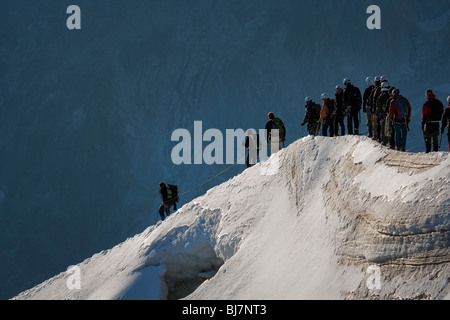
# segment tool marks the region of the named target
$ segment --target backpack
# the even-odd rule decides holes
[[[312,123],[316,123],[320,119],[320,115],[321,107],[319,104],[315,103],[307,106],[306,112],[308,116],[308,118],[304,118],[309,120],[306,122]]]
[[[440,101],[435,99],[431,99],[425,104],[425,108],[424,120],[429,121],[436,122],[441,121],[443,113],[445,112],[444,106]]]
[[[351,112],[356,112],[360,110],[361,108],[362,100],[361,93],[358,87],[351,85],[351,86],[345,89],[344,92],[344,103],[348,104],[347,105],[347,106],[351,106]]]
[[[431,109],[431,104],[428,102],[427,101],[424,105],[422,113],[423,119],[426,121],[430,119],[431,117],[432,110]]]
[[[380,116],[384,117],[386,114],[387,113],[386,110],[387,101],[389,100],[390,96],[388,92],[386,91],[385,91],[381,93],[377,101],[377,104],[376,113]]]
[[[335,104],[335,100],[331,99],[327,101],[326,104],[328,106],[329,112],[328,117],[333,120],[336,118],[336,113],[337,109]]]
[[[169,200],[174,199],[177,203],[179,200],[178,193],[178,189],[176,185],[174,185],[166,184],[167,192],[167,197]]]
[[[280,141],[284,141],[285,135],[284,125],[281,119],[277,118],[276,117],[273,121],[272,128],[274,129],[278,129]]]
[[[400,121],[401,120],[405,120],[408,116],[407,103],[405,99],[401,97],[395,101],[396,105],[395,110],[396,120]]]

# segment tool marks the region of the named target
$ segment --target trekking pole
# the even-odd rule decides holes
[[[441,137],[439,145],[439,150],[441,148],[443,136],[443,131],[441,134]]]

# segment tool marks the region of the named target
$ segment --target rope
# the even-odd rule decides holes
[[[239,164],[240,161],[245,158],[245,156],[239,160],[234,164],[228,167],[220,172],[214,176],[195,186],[189,189],[183,193],[178,197],[180,197],[186,194],[187,194],[193,190],[211,181],[219,176],[232,168],[238,164]]]
[[[195,186],[189,189],[178,196],[179,197],[183,196],[183,195],[187,194],[193,190],[197,188],[202,186],[207,183],[218,177],[238,164],[242,160],[247,156],[245,155],[239,159],[235,164],[231,165],[214,176]],[[283,140],[283,148],[285,148],[285,147],[284,143],[285,143]]]

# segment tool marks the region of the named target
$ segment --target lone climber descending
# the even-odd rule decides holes
[[[175,212],[177,208],[177,207],[176,203],[179,201],[178,190],[177,186],[173,185],[166,184],[162,181],[159,185],[159,191],[162,198],[163,202],[160,206],[159,211],[160,216],[162,221],[168,216],[170,215],[170,210],[172,206]]]

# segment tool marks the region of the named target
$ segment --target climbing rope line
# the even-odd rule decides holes
[[[232,165],[231,165],[217,174],[197,185],[189,189],[183,193],[178,197],[180,197],[186,194],[187,194],[193,190],[213,180],[224,173],[240,163],[240,161],[244,159],[246,157],[244,156],[234,164]]]

